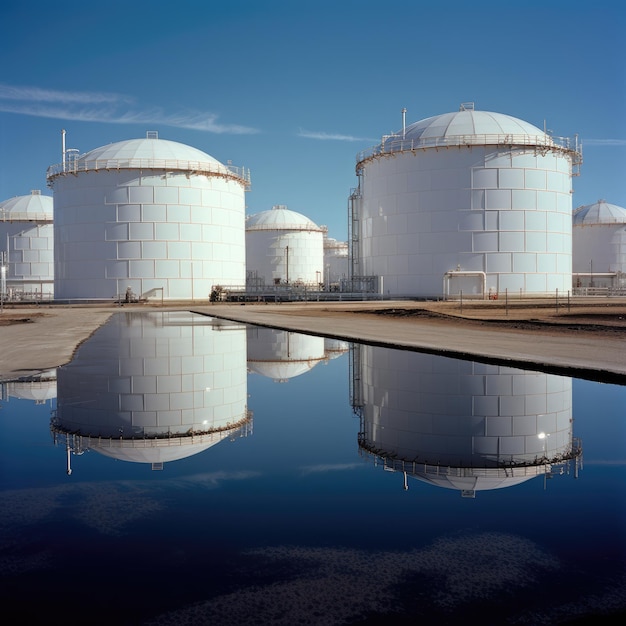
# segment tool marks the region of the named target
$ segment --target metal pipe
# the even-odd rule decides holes
[[[62,162],[63,172],[67,171],[66,170],[66,141],[65,139],[66,135],[66,131],[64,128],[62,131]]]

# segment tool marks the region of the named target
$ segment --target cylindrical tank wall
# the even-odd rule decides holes
[[[315,286],[324,281],[323,271],[324,267],[323,252],[323,232],[319,230],[292,230],[266,229],[264,230],[246,230],[246,265],[248,273],[256,271],[256,278],[262,280],[265,285],[270,285],[287,283],[298,283]]]
[[[6,282],[8,293],[40,294],[51,298],[54,293],[54,236],[52,223],[38,223],[34,221],[21,221],[0,221],[0,249],[8,251]]]
[[[431,148],[374,158],[363,163],[360,179],[361,199],[358,209],[359,274],[382,276],[385,292],[393,295],[442,296],[445,273],[456,269],[486,273],[485,290],[543,295],[566,291],[571,288],[572,242],[571,158],[557,151],[540,152],[532,148],[503,148],[475,145],[469,147],[459,146],[438,149]],[[475,281],[472,288],[474,295],[480,295],[480,281]]]
[[[57,299],[82,298],[111,298],[124,293],[130,286],[134,294],[175,299],[208,298],[214,285],[243,286],[245,282],[244,185],[236,180],[187,172],[120,170],[82,171],[75,175],[57,176],[54,182],[55,295]]]
[[[626,224],[583,224],[573,226],[573,273],[591,273],[626,272]]]

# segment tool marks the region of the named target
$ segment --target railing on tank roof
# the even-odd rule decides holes
[[[276,224],[260,224],[246,225],[246,230],[253,231],[268,231],[281,230],[300,231],[323,232],[327,232],[327,226],[318,226],[314,224],[300,224],[278,223]]]
[[[357,154],[357,163],[377,157],[395,153],[422,150],[429,148],[443,148],[465,146],[492,145],[511,146],[526,146],[548,151],[553,150],[566,152],[572,155],[574,164],[578,164],[582,158],[581,145],[577,137],[571,138],[546,135],[530,135],[522,133],[519,134],[473,134],[457,135],[446,137],[423,137],[410,139],[397,135],[386,136],[381,143]]]
[[[53,223],[53,215],[49,213],[22,212],[13,210],[4,210],[0,209],[0,222],[46,222]]]
[[[203,174],[237,180],[249,188],[250,184],[250,170],[245,168],[217,163],[210,163],[203,161],[191,161],[172,159],[137,158],[117,159],[103,159],[87,160],[77,157],[67,161],[52,165],[47,169],[47,179],[49,185],[56,176],[74,174],[81,172],[129,169],[161,170],[187,172],[193,174]]]

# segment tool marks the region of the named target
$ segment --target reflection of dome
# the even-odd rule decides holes
[[[108,439],[99,439],[80,437],[80,448],[94,450],[104,455],[118,460],[141,463],[157,464],[179,460],[202,452],[232,435],[232,430],[205,434],[192,437],[169,439],[128,440]]]
[[[14,381],[9,381],[4,383],[6,396],[33,401],[38,404],[42,404],[57,397],[57,390],[56,369],[51,369],[34,376],[25,379]]]
[[[576,456],[580,452],[572,437],[571,382],[568,378],[405,351],[398,351],[361,345],[355,352],[354,370],[360,381],[355,379],[353,403],[362,420],[359,444],[361,450],[384,462],[385,467],[440,487],[461,490],[463,494],[473,496],[476,491],[513,486],[538,475],[551,472],[554,466]]]
[[[349,349],[349,343],[345,341],[337,339],[329,338],[324,338],[324,342],[325,354],[329,359],[333,359],[338,357],[346,353]]]
[[[247,409],[246,350],[245,327],[185,312],[166,313],[133,313],[116,315],[81,346],[72,362],[58,370],[58,393],[57,414],[53,421],[53,430],[71,437],[76,450],[92,449],[106,455],[127,461],[161,463],[197,454],[233,434],[250,421]]]
[[[259,327],[247,327],[248,356],[248,368],[250,372],[257,373],[277,381],[284,381],[308,372],[320,362],[326,360],[324,338],[296,333],[275,329]]]

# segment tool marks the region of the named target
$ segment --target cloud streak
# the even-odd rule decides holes
[[[299,129],[297,136],[304,138],[326,141],[336,141],[359,142],[364,142],[373,143],[377,140],[371,138],[361,137],[334,133],[330,133],[322,131],[310,131],[303,129]]]
[[[0,83],[0,112],[62,120],[116,124],[138,124],[161,125],[217,134],[258,134],[258,129],[242,125],[221,123],[217,114],[212,112],[188,111],[169,113],[158,107],[144,108],[137,106],[133,97],[121,94],[104,92],[80,92],[48,90],[32,87],[18,87]]]

